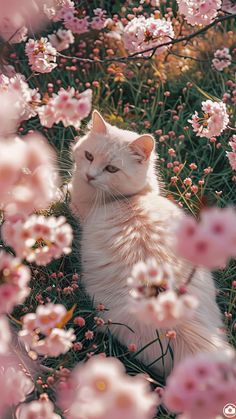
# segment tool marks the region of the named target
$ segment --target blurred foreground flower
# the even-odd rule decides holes
[[[70,30],[66,30],[60,29],[58,31],[50,35],[48,35],[49,40],[52,45],[57,51],[61,51],[66,49],[69,48],[70,44],[73,44],[75,39],[71,31]]]
[[[65,127],[72,125],[77,129],[80,127],[81,120],[88,116],[91,110],[92,90],[88,89],[80,93],[72,87],[67,90],[63,88],[59,90],[58,94],[54,94],[52,98],[50,98],[47,104],[39,108],[38,112],[41,124],[46,127],[51,128],[54,123],[62,122]]]
[[[187,294],[179,294],[177,290],[174,289],[174,279],[173,274],[168,265],[158,265],[154,259],[150,259],[145,262],[138,262],[134,267],[131,276],[128,280],[128,284],[131,288],[130,295],[132,298],[130,302],[130,311],[134,313],[142,322],[151,323],[161,328],[172,327],[179,323],[187,317],[193,315],[198,305],[198,301],[194,296]]]
[[[125,48],[131,53],[141,52],[150,48],[154,48],[161,44],[169,41],[174,37],[174,33],[173,28],[171,22],[164,19],[156,19],[152,17],[147,19],[143,16],[141,16],[131,20],[125,28],[123,36]],[[158,55],[165,51],[167,47],[164,46],[156,49],[155,54]],[[142,54],[145,56],[150,56],[154,52],[150,51]]]
[[[70,254],[73,235],[71,226],[66,221],[65,217],[62,216],[57,218],[52,216],[47,218],[43,216],[32,215],[25,221],[19,220],[7,221],[3,224],[2,231],[3,238],[6,243],[14,249],[16,253],[20,258],[25,259],[29,262],[34,262],[39,265],[47,265],[52,259],[56,259],[62,256],[62,254]]]
[[[4,74],[0,74],[0,93],[1,101],[4,105],[0,111],[0,120],[1,124],[0,129],[0,135],[8,134],[14,132],[20,123],[21,122],[37,115],[36,111],[35,106],[40,100],[40,95],[36,89],[31,89],[25,80],[25,77],[21,74],[16,74],[11,77],[5,76]]]
[[[0,355],[7,354],[9,350],[9,345],[11,341],[11,334],[7,318],[1,315],[0,318]]]
[[[4,417],[4,413],[7,408],[11,406],[15,406],[19,403],[25,401],[27,395],[31,393],[34,388],[34,384],[30,378],[26,376],[24,372],[20,370],[18,360],[13,356],[0,356],[0,386],[1,390],[0,405],[0,412],[1,418]]]
[[[0,156],[0,188],[1,207],[5,212],[5,217],[14,217],[16,214],[24,216],[36,210],[45,208],[54,200],[58,197],[58,180],[54,165],[55,155],[53,149],[49,146],[44,138],[39,134],[35,133],[24,136],[24,141],[18,137],[5,140],[0,140],[1,151]]]
[[[234,209],[230,207],[228,208],[212,208],[202,211],[200,221],[198,222],[193,218],[189,216],[186,216],[181,223],[177,232],[177,250],[180,255],[191,262],[192,264],[205,267],[212,269],[222,268],[226,266],[228,260],[232,257],[236,258],[236,213]]]
[[[28,267],[22,264],[20,260],[3,251],[0,251],[0,313],[9,313],[13,310],[14,306],[23,302],[28,295],[30,291],[28,284],[30,280],[30,271]]]
[[[59,390],[59,402],[62,408],[66,419],[122,419],[126,418],[133,419],[152,419],[159,401],[157,394],[151,392],[148,384],[143,376],[139,376],[131,377],[125,374],[125,370],[123,364],[115,358],[104,358],[100,356],[95,356],[85,364],[77,366],[73,371],[67,383],[63,383]]]
[[[220,0],[177,0],[179,7],[179,13],[184,15],[188,23],[192,25],[208,25],[216,18],[217,14],[221,7],[222,1]]]
[[[167,380],[167,384],[164,396],[164,402],[168,409],[176,413],[185,413],[180,419],[216,419],[217,415],[222,415],[223,409],[227,403],[235,401],[236,387],[236,372],[235,353],[230,351],[226,352],[220,352],[212,354],[200,353],[194,357],[190,357],[183,361],[175,367],[172,373]]]
[[[62,417],[55,413],[54,412],[54,407],[53,403],[49,400],[35,400],[29,403],[24,403],[19,406],[16,411],[16,419],[59,419]]]
[[[227,113],[226,106],[223,102],[214,102],[211,100],[206,100],[208,101],[202,102],[202,106],[203,116],[199,118],[198,112],[195,111],[194,116],[193,114],[192,119],[188,120],[191,124],[196,135],[200,137],[205,137],[210,138],[216,136],[218,136],[226,129],[229,122],[229,117]]]

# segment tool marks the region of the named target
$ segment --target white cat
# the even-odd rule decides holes
[[[86,290],[95,303],[102,303],[109,311],[104,311],[103,318],[123,325],[112,324],[111,332],[125,345],[133,343],[140,349],[157,338],[156,330],[152,325],[148,327],[136,319],[129,311],[129,300],[127,280],[135,263],[153,257],[159,262],[169,262],[174,270],[176,281],[180,283],[187,279],[192,269],[191,265],[173,255],[172,246],[175,226],[184,212],[172,202],[160,194],[160,188],[155,171],[156,155],[154,149],[154,139],[150,134],[139,135],[134,132],[120,129],[105,122],[99,112],[93,111],[91,130],[77,142],[73,151],[75,163],[75,168],[71,183],[71,208],[82,224],[82,242],[81,246],[82,256],[83,279]],[[222,326],[221,316],[215,300],[215,289],[211,273],[199,268],[194,275],[188,290],[199,299],[200,303],[194,318],[184,321],[176,329],[177,336],[172,345],[175,363],[187,355],[200,351],[213,351],[227,345],[224,335],[217,330]],[[163,350],[157,340],[140,353],[139,357],[145,364],[150,364],[161,356],[168,346],[165,331],[160,330],[160,334]],[[152,365],[156,372],[168,372],[172,365],[171,355],[168,350],[163,362],[162,358]],[[134,332],[130,331],[125,325],[129,326]]]

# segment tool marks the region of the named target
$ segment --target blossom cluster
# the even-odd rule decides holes
[[[236,171],[236,135],[234,135],[231,137],[231,141],[229,141],[229,145],[231,146],[232,151],[225,152],[229,160],[230,164],[232,168],[232,169]]]
[[[66,330],[62,329],[66,321],[67,311],[63,305],[49,303],[44,306],[40,304],[37,308],[35,313],[26,314],[23,318],[23,328],[19,333],[20,340],[25,344],[27,350],[33,350],[42,355],[51,356],[56,357],[67,352],[72,348],[73,344],[72,342],[76,339],[73,329]],[[39,334],[45,335],[40,340]]]
[[[72,235],[72,228],[66,221],[65,217],[61,216],[57,218],[52,216],[48,217],[32,214],[34,215],[29,216],[26,221],[20,219],[5,221],[2,228],[2,233],[4,241],[15,250],[17,256],[30,262],[34,262],[38,265],[46,265],[54,258],[59,258],[63,253],[66,254],[70,253],[71,249]]]
[[[29,268],[21,263],[20,259],[14,257],[8,254],[1,250],[0,255],[0,280],[1,278],[0,287],[0,313],[9,313],[13,310],[14,306],[23,302],[28,295],[30,291],[28,284],[30,280],[30,272]]]
[[[179,13],[184,15],[187,22],[192,25],[208,25],[216,18],[217,14],[221,7],[222,1],[220,0],[177,0],[179,7]]]
[[[222,414],[224,406],[228,404],[230,400],[234,401],[236,392],[236,373],[235,354],[233,351],[225,352],[206,354],[200,353],[194,357],[190,357],[184,360],[174,368],[172,374],[168,377],[166,389],[164,395],[164,402],[168,409],[177,413],[184,413],[181,419],[214,419]]]
[[[37,115],[36,111],[35,106],[40,99],[40,95],[37,89],[31,89],[28,84],[25,80],[25,77],[21,74],[15,73],[13,70],[10,76],[3,75],[5,74],[0,74],[0,93],[5,106],[0,112],[2,112],[1,134],[7,134],[16,128],[20,122],[28,119]]]
[[[191,216],[185,216],[180,224],[177,233],[177,252],[184,258],[190,261],[192,264],[205,267],[212,269],[222,268],[226,266],[228,260],[232,257],[236,258],[236,210],[230,207],[224,208],[214,208],[201,211],[201,217],[199,222]]]
[[[229,48],[224,47],[226,48],[216,50],[214,54],[214,59],[212,60],[212,64],[215,69],[219,71],[223,71],[223,69],[228,67],[231,63],[232,59],[232,57],[229,52]]]
[[[49,73],[57,66],[56,61],[57,51],[45,37],[41,37],[39,40],[29,39],[25,46],[25,52],[28,58],[30,67],[34,71],[42,73]]]
[[[182,321],[187,317],[193,316],[198,304],[197,298],[184,292],[183,295],[174,289],[174,275],[169,266],[165,264],[158,266],[157,262],[153,259],[150,259],[145,262],[138,262],[133,268],[131,276],[128,280],[128,284],[130,288],[130,294],[131,298],[130,305],[130,311],[136,315],[142,322],[151,323],[157,327],[164,328],[173,327]]]
[[[152,17],[146,19],[143,15],[132,19],[127,25],[124,30],[123,38],[125,48],[131,53],[135,53],[145,51],[145,50],[155,48],[155,54],[158,55],[166,50],[167,46],[161,46],[159,49],[158,46],[164,43],[169,41],[174,38],[174,31],[171,22],[164,19],[156,19]],[[144,56],[148,56],[152,55],[153,51],[142,52]]]
[[[46,4],[44,7],[44,12],[49,19],[56,22],[62,20],[66,28],[70,30],[75,34],[82,34],[87,32],[91,29],[100,30],[105,27],[106,15],[106,11],[100,8],[97,8],[93,10],[94,15],[91,20],[86,16],[79,18],[76,15],[75,2],[70,0],[62,0],[60,3],[54,0],[54,4],[48,7]]]
[[[71,376],[68,382],[62,385],[59,394],[59,401],[61,406],[65,411],[65,415],[66,419],[77,419],[81,418],[98,419],[109,419],[112,417],[118,419],[122,417],[132,419],[149,419],[153,418],[156,406],[159,404],[158,396],[153,392],[151,392],[148,384],[142,376],[131,377],[125,374],[125,369],[121,362],[114,358],[106,358],[99,356],[94,356],[85,364],[77,366],[72,372]]]
[[[53,94],[52,98],[49,99],[46,105],[42,106],[38,109],[38,113],[40,120],[41,124],[49,128],[55,123],[62,122],[65,127],[72,125],[77,129],[80,127],[81,120],[88,116],[91,110],[92,89],[88,89],[80,93],[72,87],[66,90],[62,87],[57,94]]]
[[[188,120],[191,124],[196,135],[200,137],[205,137],[209,138],[218,136],[226,129],[229,122],[229,118],[226,107],[225,103],[221,102],[212,101],[211,99],[206,101],[202,102],[202,106],[203,116],[199,116],[198,112],[196,111],[190,120]]]

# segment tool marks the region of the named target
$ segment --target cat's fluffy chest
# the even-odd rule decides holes
[[[83,226],[82,251],[83,275],[85,285],[87,290],[91,297],[94,297],[96,302],[105,304],[110,309],[117,305],[125,304],[128,294],[126,282],[131,273],[132,268],[135,263],[141,260],[145,260],[154,256],[156,260],[174,262],[176,270],[178,264],[170,250],[174,235],[174,231],[175,221],[180,218],[181,212],[177,207],[165,198],[151,194],[147,197],[139,197],[139,201],[131,200],[132,201],[113,202],[104,207],[98,208],[86,221]]]

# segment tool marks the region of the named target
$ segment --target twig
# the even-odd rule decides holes
[[[110,58],[100,59],[96,59],[84,58],[73,56],[69,56],[59,53],[57,55],[62,58],[71,59],[83,62],[88,62],[96,64],[97,63],[122,62],[136,60],[141,60],[139,59],[147,60],[151,58],[159,48],[166,46],[174,45],[184,41],[188,41],[206,32],[211,28],[221,22],[236,18],[236,13],[234,14],[226,15],[218,18],[209,24],[198,30],[188,35],[177,38],[176,39],[172,38],[168,41],[160,44],[154,47],[148,48],[141,52],[137,52],[127,56]],[[149,57],[143,56],[143,54],[150,52],[151,54]]]

